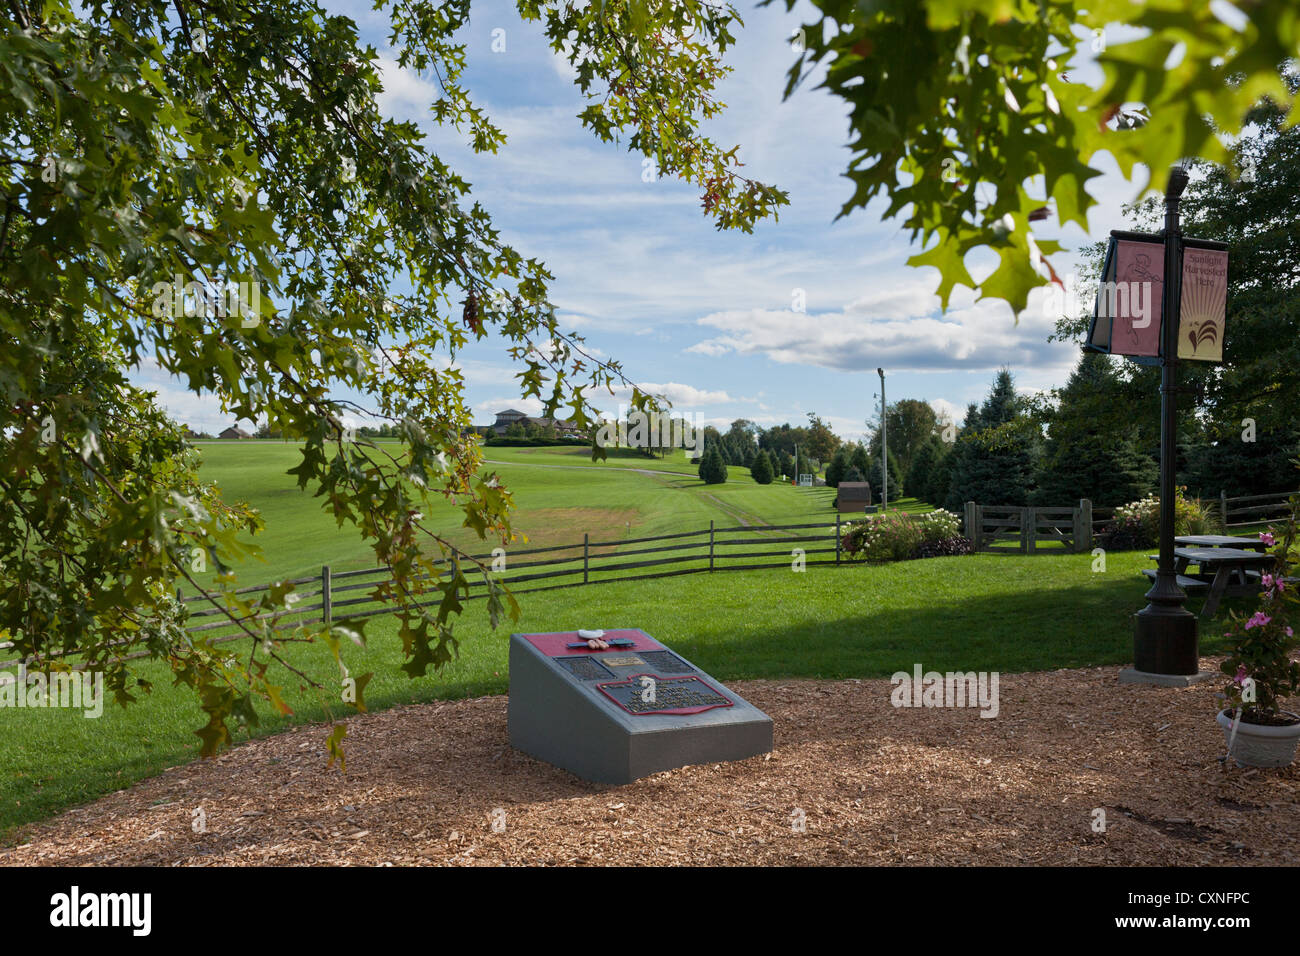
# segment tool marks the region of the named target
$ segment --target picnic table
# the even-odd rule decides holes
[[[1208,582],[1208,594],[1201,613],[1206,616],[1213,616],[1224,594],[1250,594],[1259,588],[1259,573],[1273,564],[1274,558],[1266,553],[1225,546],[1211,547],[1175,547],[1175,571],[1180,586],[1189,591],[1184,582],[1195,583],[1193,590],[1204,589]],[[1199,566],[1198,575],[1186,574],[1191,563]]]
[[[1188,547],[1209,548],[1234,548],[1264,552],[1268,546],[1256,536],[1206,535],[1175,536],[1175,544]]]

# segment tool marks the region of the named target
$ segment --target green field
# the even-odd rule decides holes
[[[1137,572],[1150,564],[1142,552],[1109,555],[1106,573],[1093,573],[1091,554],[979,555],[871,566],[851,564],[690,575],[668,579],[593,584],[521,596],[522,619],[494,632],[488,625],[482,601],[472,601],[456,626],[460,657],[440,672],[412,680],[399,670],[402,658],[392,618],[371,619],[366,649],[348,646],[344,656],[351,675],[375,672],[365,696],[371,710],[408,702],[503,693],[508,690],[507,639],[509,632],[640,626],[721,679],[886,677],[921,662],[927,669],[1013,672],[1126,662],[1131,657],[1132,613],[1142,606],[1147,583]],[[567,542],[587,531],[613,537],[690,530],[715,521],[719,527],[832,520],[831,490],[756,485],[734,469],[727,485],[705,487],[682,462],[628,459],[592,466],[583,450],[493,449],[494,466],[517,494],[520,527]],[[155,689],[126,711],[109,704],[99,720],[60,710],[0,710],[5,729],[0,757],[0,840],[21,841],[23,826],[196,757],[201,713],[192,691],[172,686],[165,666],[144,661],[138,671]],[[228,495],[247,498],[267,516],[266,563],[242,569],[243,584],[319,572],[320,564],[368,566],[363,543],[345,533],[282,473],[296,458],[295,448],[265,441],[205,446],[205,477],[217,479]],[[321,697],[286,677],[285,698],[295,713],[285,719],[260,706],[258,735],[327,716]],[[324,647],[291,645],[291,663],[332,689],[340,675]],[[1203,652],[1221,651],[1223,627],[1203,624]],[[1243,606],[1242,600],[1225,602],[1221,614]]]
[[[681,451],[664,459],[649,459],[625,450],[610,450],[607,462],[592,462],[589,449],[581,447],[531,448],[487,447],[484,473],[497,472],[513,495],[516,510],[512,520],[518,539],[511,547],[524,548],[581,542],[585,532],[595,540],[643,537],[707,528],[712,520],[718,527],[755,526],[806,523],[822,520],[834,524],[834,489],[755,484],[745,468],[731,467],[727,483],[710,486],[701,481]],[[250,562],[239,568],[240,584],[259,584],[281,578],[296,578],[319,574],[322,564],[338,571],[374,567],[374,555],[353,528],[339,527],[317,499],[299,489],[286,472],[301,460],[297,445],[266,441],[198,443],[203,455],[202,479],[216,482],[228,500],[246,500],[262,511],[267,529],[253,540],[263,548],[265,562]],[[463,549],[475,554],[490,552],[500,541],[484,541],[462,526],[463,514],[451,504],[437,502],[425,522]],[[915,500],[902,499],[899,508],[924,510]]]

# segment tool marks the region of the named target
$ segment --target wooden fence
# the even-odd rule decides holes
[[[1228,497],[1222,492],[1219,498],[1220,513],[1226,530],[1258,527],[1286,516],[1289,512],[1289,498],[1299,492],[1286,492],[1261,495]]]
[[[579,543],[499,551],[473,556],[494,569],[493,578],[518,594],[608,582],[644,580],[704,572],[792,567],[795,547],[801,549],[804,566],[842,564],[841,542],[846,522],[828,515],[826,521],[795,525],[718,527],[712,521],[707,529],[658,536],[594,541],[589,533]],[[276,628],[366,618],[394,612],[395,605],[383,599],[380,587],[391,577],[384,567],[339,571],[323,566],[321,574],[237,589],[235,593],[246,599],[257,599],[275,587],[292,586],[293,608],[231,621],[220,592],[187,595],[178,590],[178,598],[190,608],[188,632],[192,634],[215,632],[217,642],[247,637],[239,625],[258,625],[270,619]],[[462,601],[485,597],[488,586],[472,563],[461,563],[469,583],[459,596]],[[432,591],[428,607],[441,602],[441,592]],[[15,666],[21,659],[0,661],[0,667]],[[146,656],[147,652],[137,652],[123,659]],[[13,643],[3,642],[0,651]]]
[[[965,509],[965,533],[976,552],[1033,554],[1037,551],[1053,551],[1086,552],[1092,549],[1094,522],[1091,501],[1082,498],[1075,507],[1044,507],[990,506],[967,502]]]
[[[1090,551],[1094,537],[1098,536],[1114,516],[1114,508],[1094,508],[1088,499],[1082,499],[1075,508],[1055,508],[978,505],[971,501],[966,504],[965,533],[977,551],[997,553],[1026,553],[1063,547],[1073,551]],[[1216,504],[1226,533],[1262,527],[1285,516],[1289,511],[1289,499],[1300,492],[1282,492],[1260,495],[1230,497],[1222,492],[1217,499],[1202,499],[1207,504]],[[1040,541],[1048,548],[1038,548]]]

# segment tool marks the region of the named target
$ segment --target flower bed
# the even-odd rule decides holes
[[[1158,543],[1160,512],[1160,502],[1157,496],[1149,495],[1141,499],[1116,508],[1112,519],[1101,536],[1101,545],[1109,550],[1123,551],[1153,548]],[[1220,518],[1213,507],[1195,499],[1185,497],[1183,487],[1176,490],[1174,517],[1175,535],[1192,535],[1218,533],[1222,531]]]
[[[920,515],[912,515],[898,511],[866,516],[864,520],[851,524],[842,536],[841,547],[850,558],[871,562],[906,560],[940,556],[972,554],[971,541],[961,535],[961,518],[957,514],[941,509]]]

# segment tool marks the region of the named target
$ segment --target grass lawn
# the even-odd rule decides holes
[[[523,619],[495,633],[488,628],[480,601],[471,603],[458,627],[460,658],[438,673],[413,681],[397,669],[402,659],[390,618],[371,622],[368,650],[352,648],[346,659],[352,674],[376,673],[365,694],[371,710],[408,702],[507,692],[507,638],[510,631],[566,630],[581,627],[642,627],[721,679],[884,677],[919,663],[927,669],[1013,672],[1127,662],[1131,658],[1132,614],[1143,605],[1145,553],[1109,553],[1107,573],[1091,573],[1091,555],[977,556],[933,559],[878,566],[809,567],[803,574],[780,570],[691,575],[667,580],[602,584],[523,596]],[[86,719],[76,711],[4,709],[4,747],[0,752],[0,830],[6,843],[21,840],[22,825],[125,786],[195,756],[200,712],[191,691],[171,687],[162,665],[145,663],[139,671],[154,682],[154,691],[126,712],[109,704],[100,719]],[[339,680],[324,648],[293,646],[292,662],[320,680]],[[296,722],[322,719],[325,713],[318,697],[294,685],[285,688]],[[1223,627],[1208,622],[1202,626],[1202,652],[1221,652]],[[286,725],[262,707],[261,735]],[[1244,605],[1226,601],[1223,611]]]
[[[834,489],[755,484],[745,468],[731,467],[726,484],[709,486],[700,480],[680,449],[665,459],[648,459],[624,449],[612,449],[606,462],[592,462],[585,447],[487,448],[484,472],[496,471],[515,498],[515,532],[528,538],[511,543],[513,549],[582,542],[584,532],[599,541],[707,529],[711,520],[721,527],[834,522]],[[263,549],[265,562],[251,561],[238,568],[241,586],[315,575],[328,563],[335,572],[375,566],[372,552],[352,527],[339,528],[334,518],[321,508],[321,501],[300,490],[286,472],[302,460],[297,445],[272,441],[198,442],[203,456],[202,479],[216,482],[228,500],[247,500],[262,512],[267,529],[252,540]],[[427,517],[429,524],[462,548],[476,554],[490,552],[499,542],[482,540],[461,525],[463,514],[451,504],[436,503]],[[929,510],[927,506],[906,497],[897,506],[906,510]]]

